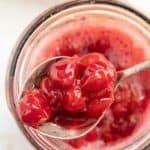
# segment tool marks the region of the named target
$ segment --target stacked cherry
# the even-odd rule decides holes
[[[96,118],[100,116],[105,110],[112,103],[114,99],[113,95],[114,81],[116,76],[116,72],[114,67],[102,54],[98,53],[90,53],[81,57],[77,56],[74,56],[67,59],[63,59],[56,62],[51,65],[47,70],[44,76],[41,76],[37,81],[37,85],[33,89],[29,89],[25,91],[23,96],[17,105],[18,112],[21,119],[27,124],[32,127],[36,128],[40,125],[45,122],[49,122],[55,120],[55,117],[59,117],[59,112],[67,112],[75,114],[81,113],[87,116],[92,118]]]

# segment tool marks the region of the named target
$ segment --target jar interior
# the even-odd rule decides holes
[[[101,52],[114,64],[116,68],[120,69],[124,69],[150,58],[150,39],[147,28],[147,24],[141,19],[130,12],[121,8],[117,7],[111,6],[104,4],[99,5],[95,4],[85,4],[87,5],[78,6],[67,9],[60,12],[55,15],[48,18],[32,33],[26,42],[22,50],[18,61],[16,70],[14,83],[15,103],[19,94],[22,89],[23,82],[24,82],[33,68],[45,60],[50,57],[61,55],[67,55],[71,56],[75,54],[82,55],[88,52]],[[131,136],[124,139],[118,140],[112,144],[105,145],[99,140],[92,142],[87,143],[79,149],[83,150],[85,149],[90,150],[92,149],[97,150],[101,148],[104,149],[119,149],[130,148],[135,149],[137,145],[138,140],[143,141],[142,145],[145,141],[144,139],[149,131],[149,127],[150,123],[149,119],[149,102],[147,105],[143,113],[138,121],[139,122]],[[60,140],[52,139],[43,135],[35,130],[28,127],[24,125],[25,130],[26,130],[31,138],[40,146],[44,149],[60,149],[64,150],[69,149],[69,150],[74,149],[65,142]],[[146,89],[150,90],[150,79],[148,79],[150,73],[148,70],[146,74],[141,74],[132,78],[135,82],[141,78],[143,79],[142,83],[146,88]],[[117,60],[116,57],[116,50],[112,51],[108,45],[122,45],[123,42],[124,47],[117,51]],[[94,43],[96,39],[106,39],[101,43]],[[107,37],[113,37],[113,42]],[[127,46],[129,42],[132,46],[132,48]],[[130,52],[131,57],[125,55]],[[67,46],[71,43],[71,48]],[[100,44],[98,48],[94,46]],[[147,78],[147,83],[143,80]],[[131,49],[127,52],[126,49]],[[136,56],[135,53],[133,50],[136,50]],[[122,39],[126,40],[125,43]],[[99,50],[99,48],[100,47],[103,49]]]

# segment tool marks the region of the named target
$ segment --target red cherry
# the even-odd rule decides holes
[[[113,96],[112,92],[113,94],[113,89],[111,86],[109,87],[96,92],[89,92],[88,97],[89,95],[89,99],[98,99],[110,97],[114,97]]]
[[[90,104],[87,104],[87,115],[91,117],[99,117],[109,106],[113,101],[113,99],[111,98],[103,98],[105,99],[96,100],[92,100],[88,103]]]
[[[72,112],[82,112],[86,111],[86,102],[85,104],[86,99],[83,95],[82,97],[82,93],[81,90],[79,86],[74,86],[76,87],[73,87],[69,89],[65,92],[63,102],[63,106],[64,110],[66,110]]]
[[[103,89],[107,87],[108,85],[108,80],[107,75],[103,69],[96,64],[93,64],[91,65],[86,69],[82,78],[81,79],[81,86],[83,90],[94,91],[98,91]]]
[[[108,71],[108,79],[109,77],[111,81],[113,77],[115,80],[116,76],[116,69],[115,69],[113,64],[109,61],[107,60],[103,54],[99,53],[90,53],[88,54],[87,54],[81,57],[80,62],[79,60],[79,64],[85,67],[87,67],[91,65],[96,64],[93,69],[91,69],[93,68],[89,69],[94,71],[100,69],[105,69],[105,71]]]
[[[81,57],[80,62],[78,62],[82,65],[87,67],[88,66],[92,64],[97,64],[97,62],[100,66],[105,67],[107,66],[107,62],[108,62],[104,56],[105,55],[103,55],[99,53],[91,53],[87,54]]]
[[[99,91],[105,88],[110,84],[114,84],[113,83],[115,80],[116,76],[116,72],[114,66],[101,54],[96,53],[92,54],[88,54],[82,58],[81,57],[80,63],[88,67],[85,70],[81,79],[81,86],[83,90],[92,91]]]
[[[33,127],[36,127],[44,122],[45,122],[51,118],[52,114],[51,108],[47,99],[44,94],[41,90],[34,89],[26,92],[22,99],[21,99],[17,105],[17,109],[20,116],[23,121],[29,125]]]
[[[57,87],[61,88],[60,87],[64,88],[65,86],[65,88],[71,86],[76,78],[78,74],[78,66],[76,62],[77,61],[77,57],[72,57],[74,58],[70,58],[62,60],[61,60],[53,64],[52,65],[50,68],[49,74],[54,86]]]
[[[96,129],[94,129],[85,136],[87,141],[97,141],[95,140],[99,137],[98,136]]]

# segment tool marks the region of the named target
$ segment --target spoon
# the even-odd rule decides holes
[[[38,130],[41,134],[46,136],[48,137],[60,139],[64,140],[77,138],[82,136],[86,134],[95,128],[103,117],[106,111],[110,106],[109,105],[106,109],[98,119],[87,119],[87,123],[91,125],[87,126],[84,126],[86,127],[77,130],[69,129],[63,127],[52,122],[43,123],[43,124],[36,129],[34,130]],[[65,59],[69,57],[67,56],[59,56],[51,58],[50,58],[43,62],[33,69],[33,70],[29,75],[26,81],[24,82],[19,99],[22,97],[24,91],[26,90],[34,87],[36,83],[37,79],[40,75],[41,73],[45,72],[45,71],[49,65],[50,66],[53,63],[62,59]],[[121,82],[122,81],[131,76],[147,69],[150,69],[150,60],[148,60],[134,66],[124,70],[120,71],[117,72],[117,76],[115,84],[115,91]]]

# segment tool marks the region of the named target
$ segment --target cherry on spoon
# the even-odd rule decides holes
[[[109,105],[106,109],[98,119],[87,119],[87,124],[89,124],[89,126],[85,126],[84,128],[78,129],[68,129],[61,126],[52,122],[43,123],[43,124],[36,129],[34,130],[37,130],[42,134],[49,137],[54,138],[66,140],[67,139],[72,139],[80,137],[86,134],[95,128],[100,121],[103,117],[106,111],[110,106]],[[42,73],[46,71],[47,67],[48,67],[53,63],[60,60],[60,59],[64,59],[69,58],[66,56],[60,56],[56,57],[50,58],[43,62],[35,68],[34,69],[28,77],[26,81],[24,83],[22,88],[21,93],[18,98],[19,100],[22,97],[25,90],[29,89],[34,87],[36,83],[38,78],[41,74]],[[127,69],[120,71],[117,72],[117,76],[115,86],[115,90],[116,90],[121,81],[122,81],[131,76],[147,69],[150,69],[150,60],[148,60],[141,63]]]

